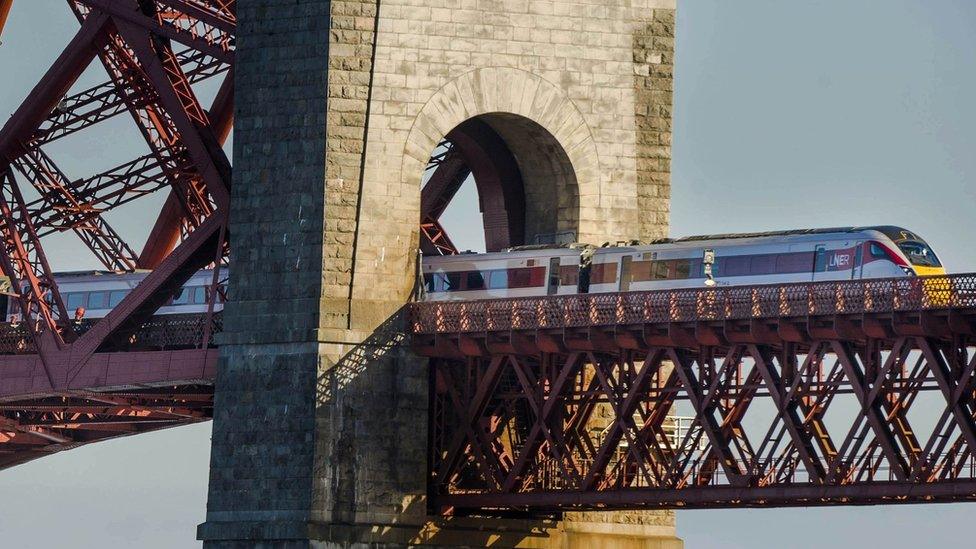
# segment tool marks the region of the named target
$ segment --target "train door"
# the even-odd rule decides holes
[[[827,271],[827,251],[825,245],[816,245],[814,255],[814,260],[813,271],[811,276],[811,280],[815,281],[822,278],[824,273]]]
[[[630,255],[626,255],[621,258],[621,265],[619,287],[620,292],[629,292],[632,280],[633,257]]]
[[[560,285],[560,258],[556,257],[550,259],[547,289],[547,295],[555,295],[558,293]]]
[[[855,242],[854,247],[855,251],[854,254],[852,272],[852,279],[861,279],[863,272],[863,242]]]

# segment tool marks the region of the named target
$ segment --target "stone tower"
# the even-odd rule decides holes
[[[403,343],[400,312],[415,288],[423,169],[440,141],[458,125],[474,119],[487,123],[503,140],[518,163],[524,183],[526,236],[568,231],[588,243],[664,236],[668,221],[675,0],[238,0],[234,174],[231,228],[232,270],[217,382],[208,515],[198,534],[207,547],[346,547],[358,543],[395,547],[411,544],[558,547],[604,546],[615,535],[622,547],[676,547],[672,515],[580,515],[558,523],[428,520],[425,502],[428,382],[425,362],[410,355]]]

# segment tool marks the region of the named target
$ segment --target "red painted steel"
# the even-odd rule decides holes
[[[209,315],[179,326],[151,318],[156,309],[195,272],[208,265],[225,262],[228,248],[226,227],[231,167],[221,147],[232,126],[234,41],[236,3],[232,0],[67,0],[82,27],[0,133],[0,234],[4,242],[0,263],[24,315],[21,324],[2,330],[0,366],[0,399],[4,404],[0,465],[18,463],[44,453],[113,436],[208,418],[211,395],[197,400],[189,414],[166,414],[167,396],[181,394],[187,386],[197,395],[210,395],[216,352],[210,342],[218,316]],[[152,267],[153,271],[106,319],[78,326],[64,306],[42,238],[58,233],[74,233],[100,264],[113,272]],[[102,122],[127,113],[146,143],[146,154],[96,174],[69,173],[49,154],[49,144],[94,129]],[[33,403],[64,399],[67,414],[76,404],[87,410],[90,394],[121,391],[151,392],[152,405],[146,414],[137,413],[138,398],[107,413],[77,416],[39,451],[37,436],[19,428]],[[110,225],[104,214],[157,192],[170,193],[146,249],[136,254],[124,235]],[[94,62],[101,64],[109,78],[104,84],[75,91],[76,80]],[[209,111],[201,106],[193,86],[219,77],[224,80]],[[172,409],[185,409],[181,400],[173,400]],[[117,416],[106,429],[106,414]],[[138,419],[122,426],[128,416]]]
[[[494,252],[515,246],[525,244],[525,197],[523,181],[517,161],[505,142],[487,123],[473,118],[452,130],[434,153],[426,169],[428,177],[422,190],[421,207],[421,248],[425,255],[451,255],[459,253],[439,221],[443,213],[469,176],[473,176],[478,191],[487,251]]]
[[[963,274],[940,277],[878,279],[774,285],[722,287],[520,298],[473,301],[456,301],[421,303],[412,306],[412,329],[415,334],[447,334],[472,332],[521,331],[554,328],[571,328],[688,322],[720,322],[759,318],[805,318],[822,316],[960,310],[976,307],[976,275]],[[877,337],[883,337],[880,328],[867,324],[863,327]]]
[[[212,417],[212,390],[207,386],[196,387],[185,385],[176,390],[170,387],[112,392],[89,392],[81,391],[67,395],[44,398],[31,397],[20,400],[11,400],[0,403],[0,468],[6,468],[57,452],[93,442],[203,421]]]
[[[411,324],[416,352],[431,358],[430,503],[441,513],[550,512],[572,509],[812,505],[976,500],[976,274],[950,277],[685,290],[412,305]],[[68,0],[82,28],[0,133],[0,265],[25,316],[18,325],[0,325],[0,468],[95,441],[211,418],[216,356],[212,335],[220,330],[220,314],[161,317],[152,314],[196,270],[223,261],[229,245],[226,226],[231,167],[221,148],[233,122],[234,0]],[[470,171],[476,171],[490,249],[523,243],[524,194],[514,159],[484,126],[469,125],[452,133],[423,197],[425,252],[457,252],[437,220]],[[75,322],[64,306],[42,238],[70,231],[108,269],[153,268],[153,272],[104,320]],[[145,141],[148,153],[103,172],[80,176],[62,168],[44,147],[127,112]],[[103,214],[156,191],[170,193],[153,228],[151,241],[138,255]],[[76,79],[97,59],[110,81],[72,92]],[[202,107],[192,86],[218,76],[224,81],[210,109]],[[0,27],[9,4],[0,0]]]
[[[2,36],[2,32],[5,26],[12,4],[13,0],[0,0],[0,36]]]
[[[413,304],[410,308],[415,351],[433,358],[432,383],[430,502],[438,512],[460,514],[519,510],[540,513],[570,510],[862,504],[976,500],[976,274],[949,277],[667,291],[467,302]]]
[[[525,195],[521,173],[517,161],[506,143],[490,125],[478,119],[472,119],[452,130],[448,137],[472,174],[478,190],[479,203],[482,214],[487,252],[496,252],[514,246],[525,244]]]

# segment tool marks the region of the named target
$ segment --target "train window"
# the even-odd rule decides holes
[[[652,280],[653,261],[635,261],[631,263],[631,281],[638,282],[643,282]]]
[[[198,304],[205,304],[208,302],[206,288],[202,286],[193,288],[193,303]]]
[[[756,255],[751,258],[750,267],[750,275],[768,275],[776,272],[776,256],[772,255]]]
[[[751,261],[749,256],[731,256],[722,259],[722,275],[730,277],[733,276],[747,276],[751,274]]]
[[[689,260],[674,260],[673,278],[679,280],[684,279],[688,279],[691,277],[692,267],[692,262]]]
[[[68,293],[66,297],[66,308],[69,309],[69,312],[73,311],[80,307],[85,307],[87,303],[87,294],[85,293],[75,292],[77,293]]]
[[[669,278],[671,270],[670,267],[670,263],[667,261],[654,261],[651,269],[652,273],[652,280],[665,280]]]
[[[909,259],[913,265],[925,267],[942,267],[941,263],[937,257],[927,245],[921,242],[915,241],[905,241],[898,244],[899,247]]]
[[[531,267],[533,268],[511,269],[508,272],[508,286],[512,289],[541,287],[545,285],[545,267]]]
[[[109,307],[112,308],[116,307],[125,298],[128,293],[128,290],[116,290],[110,292],[109,299]]]
[[[591,284],[613,284],[617,282],[617,263],[600,263],[598,264],[593,264],[591,270]]]
[[[816,246],[815,267],[815,272],[826,272],[828,269],[828,255],[825,246]]]
[[[174,294],[172,300],[172,305],[176,306],[185,305],[190,302],[191,295],[191,291],[187,288],[179,288]]]
[[[871,257],[875,259],[887,259],[887,254],[883,247],[875,243],[871,243],[869,247]]]
[[[457,291],[460,290],[460,285],[461,277],[460,273],[436,273],[432,275],[427,275],[428,284],[428,291],[433,293]]]
[[[789,253],[777,255],[775,261],[776,265],[775,272],[779,274],[802,273],[810,273],[813,266],[813,256],[809,253],[802,252],[798,253]]]
[[[502,289],[508,289],[508,270],[493,270],[488,273],[489,279],[488,287],[493,290]]]
[[[441,280],[443,285],[442,291],[449,292],[461,290],[461,273],[444,273]]]
[[[578,286],[579,280],[579,267],[576,265],[570,265],[568,266],[560,266],[559,271],[560,285],[565,286],[570,286],[574,287]]]
[[[91,292],[88,294],[87,307],[89,309],[104,309],[108,307],[109,292],[105,291],[100,291],[98,292]]]
[[[485,290],[485,275],[480,272],[468,272],[466,276],[466,282],[465,289],[469,291],[480,290]]]

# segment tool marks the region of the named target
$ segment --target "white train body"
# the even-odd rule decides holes
[[[465,254],[424,259],[423,264],[425,294],[429,300],[484,299],[546,295],[564,295],[577,293],[578,279],[580,268],[580,252],[573,248],[522,250],[491,254]]]
[[[104,317],[149,275],[149,271],[139,271],[131,273],[116,273],[100,271],[61,273],[55,275],[59,290],[69,315],[76,315],[82,308],[84,319],[96,319]],[[208,309],[210,288],[213,281],[213,270],[204,270],[196,273],[157,311],[158,315],[206,313]],[[6,318],[7,322],[18,322],[21,317],[16,299],[7,299]],[[223,308],[223,301],[218,293],[214,309],[220,312]],[[226,272],[221,272],[222,281],[226,276]]]
[[[425,258],[422,264],[424,301],[472,300],[689,288],[902,277],[946,274],[936,255],[919,236],[898,226],[809,230],[686,238],[638,246],[592,247],[521,248],[500,253],[461,255]],[[85,319],[103,318],[150,273],[144,271],[131,273],[90,272],[57,274],[56,280],[69,316],[82,312]],[[198,314],[207,312],[213,272],[206,269],[195,274],[158,310],[157,315]],[[6,321],[19,322],[20,316],[16,299],[7,299]],[[218,294],[214,310],[223,310],[223,300]],[[220,281],[226,280],[226,272],[221,272]]]
[[[598,248],[586,250],[565,248],[521,249],[511,252],[426,258],[423,262],[425,301],[490,299],[494,298],[652,290],[847,280],[946,274],[937,257],[923,240],[912,232],[896,227],[869,227],[789,231],[770,233],[692,237],[639,246]],[[529,282],[506,288],[500,282],[487,288],[477,283],[480,278],[505,268],[509,279]]]

